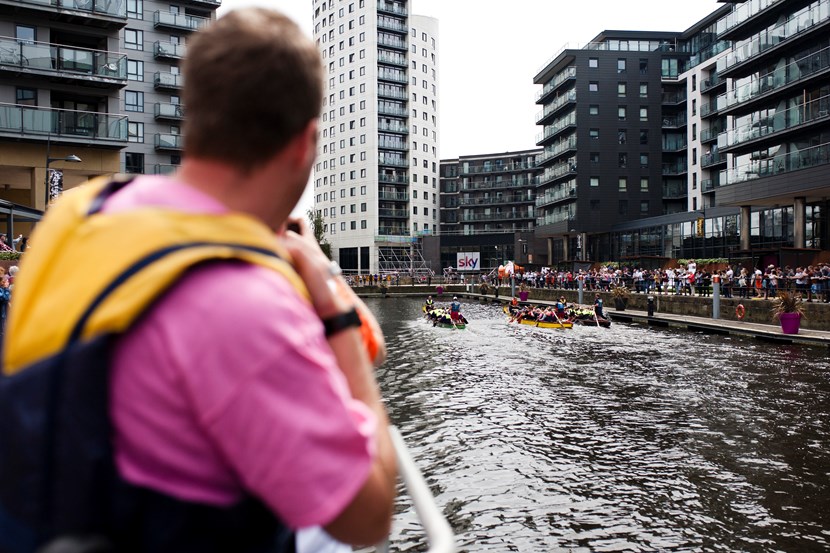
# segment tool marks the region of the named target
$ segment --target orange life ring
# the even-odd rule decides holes
[[[742,304],[738,304],[735,311],[738,320],[743,320],[745,315],[745,308]]]

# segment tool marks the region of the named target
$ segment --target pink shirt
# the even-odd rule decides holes
[[[194,269],[175,285],[117,345],[113,368],[111,410],[115,428],[116,466],[126,480],[187,500],[228,506],[248,492],[260,498],[290,527],[328,524],[350,503],[366,479],[374,453],[375,417],[363,403],[352,399],[314,310],[281,275],[261,267],[236,262],[219,262]],[[110,199],[105,210],[112,212],[148,204],[161,204],[191,211],[222,212],[224,206],[193,189],[164,177],[141,177]]]

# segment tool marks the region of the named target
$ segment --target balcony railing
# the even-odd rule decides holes
[[[174,150],[178,151],[183,149],[183,136],[178,134],[160,133],[155,135],[155,150]]]
[[[574,179],[561,186],[557,186],[554,191],[547,191],[543,194],[537,196],[535,205],[538,207],[548,206],[563,201],[576,199],[577,195],[577,189],[576,180]]]
[[[492,180],[480,181],[469,181],[461,185],[461,191],[474,190],[482,190],[536,186],[536,180],[518,177],[511,179]]]
[[[409,218],[409,212],[405,209],[378,209],[378,216],[382,218]]]
[[[406,41],[396,36],[391,37],[386,35],[380,34],[378,37],[378,44],[382,46],[394,48],[404,50],[408,50],[408,46]]]
[[[803,57],[784,66],[778,67],[774,70],[734,89],[718,96],[717,100],[719,109],[724,109],[745,103],[788,85],[811,78],[814,75],[830,69],[830,46],[817,52]]]
[[[545,126],[544,131],[536,136],[536,143],[540,144],[560,133],[569,127],[576,125],[576,112],[572,111],[563,117],[559,118],[552,125]]]
[[[543,111],[538,114],[536,120],[537,124],[540,123],[549,116],[560,109],[568,103],[572,103],[576,101],[576,89],[570,89],[570,90],[554,99],[552,103],[548,104]]]
[[[406,25],[396,19],[383,16],[379,16],[377,22],[378,29],[387,30],[402,33],[408,34],[409,31]]]
[[[158,41],[154,43],[154,58],[183,59],[186,54],[186,46],[187,45],[163,41]]]
[[[154,167],[153,173],[159,175],[170,175],[174,173],[179,167],[178,165],[166,164],[155,164]]]
[[[830,17],[830,0],[822,0],[789,15],[787,20],[770,27],[756,34],[749,39],[737,42],[733,47],[732,52],[717,61],[717,72],[722,73],[777,46],[787,40],[797,35],[808,31],[827,22]]]
[[[705,168],[710,167],[714,165],[727,162],[726,155],[719,152],[702,155],[700,162],[702,167]]]
[[[407,175],[390,175],[378,174],[378,183],[384,183],[405,185],[409,184],[409,179]]]
[[[404,108],[400,107],[394,107],[386,105],[379,103],[378,107],[378,111],[380,114],[404,117],[408,117],[408,111]]]
[[[718,139],[718,135],[723,131],[716,127],[706,129],[700,132],[700,139],[701,143],[705,143],[715,141]]]
[[[379,166],[380,165],[398,167],[408,167],[409,165],[407,160],[403,158],[388,156],[380,155],[378,159]]]
[[[210,22],[210,18],[159,11],[154,12],[154,28],[164,27],[182,30],[195,31]]]
[[[718,100],[713,100],[708,103],[702,104],[700,107],[700,116],[703,118],[716,115],[719,109]]]
[[[678,104],[687,101],[687,93],[684,89],[683,91],[671,92],[663,92],[661,104]]]
[[[685,184],[675,183],[669,184],[663,184],[663,198],[671,200],[672,199],[679,199],[687,197],[688,193],[687,189]]]
[[[557,143],[552,146],[546,147],[544,153],[538,158],[537,163],[540,164],[565,152],[572,149],[576,149],[577,145],[577,140],[576,136],[572,136]]]
[[[478,213],[462,212],[460,219],[458,219],[462,222],[489,221],[503,220],[526,219],[531,219],[535,217],[532,211],[518,211],[514,212],[510,212],[492,213]]]
[[[731,147],[744,143],[826,119],[830,116],[830,95],[826,95],[806,103],[773,113],[773,115],[744,124],[720,134],[718,138],[718,146],[722,148]],[[735,118],[739,121],[743,118]]]
[[[52,10],[72,11],[86,14],[109,16],[126,19],[127,15],[126,10],[126,0],[85,0],[81,1],[77,0],[17,0],[19,4],[46,8]]]
[[[396,201],[409,202],[409,195],[405,192],[393,192],[384,190],[380,190],[378,197],[381,200],[392,201]]]
[[[391,13],[397,15],[404,16],[408,15],[408,11],[402,4],[391,2],[379,1],[377,4],[377,8],[379,12],[384,12]]]
[[[769,7],[784,0],[751,0],[742,4],[737,4],[734,10],[723,18],[718,21],[716,25],[716,31],[719,36],[750,19]]]
[[[784,174],[802,169],[826,165],[830,162],[830,143],[825,143],[817,146],[764,159],[752,160],[733,169],[724,170],[720,172],[720,179],[721,185],[729,185],[756,179],[780,174]]]
[[[577,168],[577,161],[576,157],[572,157],[567,160],[546,169],[544,173],[539,178],[539,184],[543,185],[562,176],[572,174],[576,174]]]
[[[409,231],[407,227],[383,226],[378,226],[377,231],[377,235],[382,237],[391,236],[404,236],[409,237]]]
[[[396,66],[401,67],[408,67],[406,56],[396,52],[388,52],[380,50],[379,49],[377,58],[378,62]]]
[[[534,202],[535,198],[535,194],[530,196],[526,195],[508,194],[508,195],[484,197],[466,198],[460,198],[458,205],[463,206],[488,205],[496,205],[516,203],[527,203]]]
[[[662,174],[668,176],[677,175],[681,175],[687,173],[688,169],[687,163],[684,159],[683,161],[674,163],[664,163],[662,166]]]
[[[160,103],[155,103],[154,116],[157,119],[167,119],[180,120],[184,118],[184,108],[182,104]]]
[[[0,37],[0,70],[13,67],[17,70],[48,75],[56,75],[68,78],[89,80],[94,79],[113,80],[122,86],[127,80],[127,55],[112,52],[71,47],[48,43],[22,41],[8,37]]]
[[[8,136],[28,137],[76,139],[80,142],[127,142],[128,120],[127,116],[104,113],[25,106],[0,103],[0,134]]]
[[[380,84],[377,89],[378,91],[378,96],[381,97],[396,99],[401,100],[407,100],[407,94],[405,90],[400,88],[395,88],[388,85],[384,86]]]
[[[687,118],[685,113],[683,113],[673,116],[664,116],[662,120],[662,127],[667,128],[679,128],[683,127],[687,125]]]
[[[154,76],[154,87],[157,89],[180,89],[183,85],[183,77],[181,74],[177,74],[166,72],[156,72]]]
[[[533,163],[516,162],[518,163],[486,163],[482,165],[462,165],[459,171],[459,175],[469,175],[489,173],[496,173],[511,172],[531,170],[538,166]]]
[[[576,67],[571,66],[560,72],[554,79],[544,86],[542,90],[537,95],[537,102],[557,88],[564,82],[569,79],[572,79],[576,77]]]

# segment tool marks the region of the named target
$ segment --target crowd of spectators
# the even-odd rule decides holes
[[[779,290],[797,291],[806,301],[830,302],[830,263],[794,267],[790,266],[778,267],[770,265],[764,269],[757,267],[753,269],[737,266],[711,270],[707,267],[698,267],[693,259],[676,267],[653,269],[603,266],[597,269],[573,271],[544,268],[515,275],[516,284],[535,288],[578,289],[580,279],[585,289],[592,291],[609,291],[618,286],[625,286],[635,293],[712,296],[712,282],[721,282],[721,296],[747,298],[774,298]],[[510,279],[496,279],[489,284],[510,285]]]

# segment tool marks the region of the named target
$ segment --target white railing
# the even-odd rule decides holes
[[[393,426],[389,428],[392,441],[395,448],[399,470],[408,494],[411,498],[417,515],[424,529],[429,545],[428,553],[455,553],[457,549],[453,532],[449,524],[439,509],[423,476],[414,461],[399,430]],[[375,547],[376,553],[387,553],[389,549],[388,541]]]

